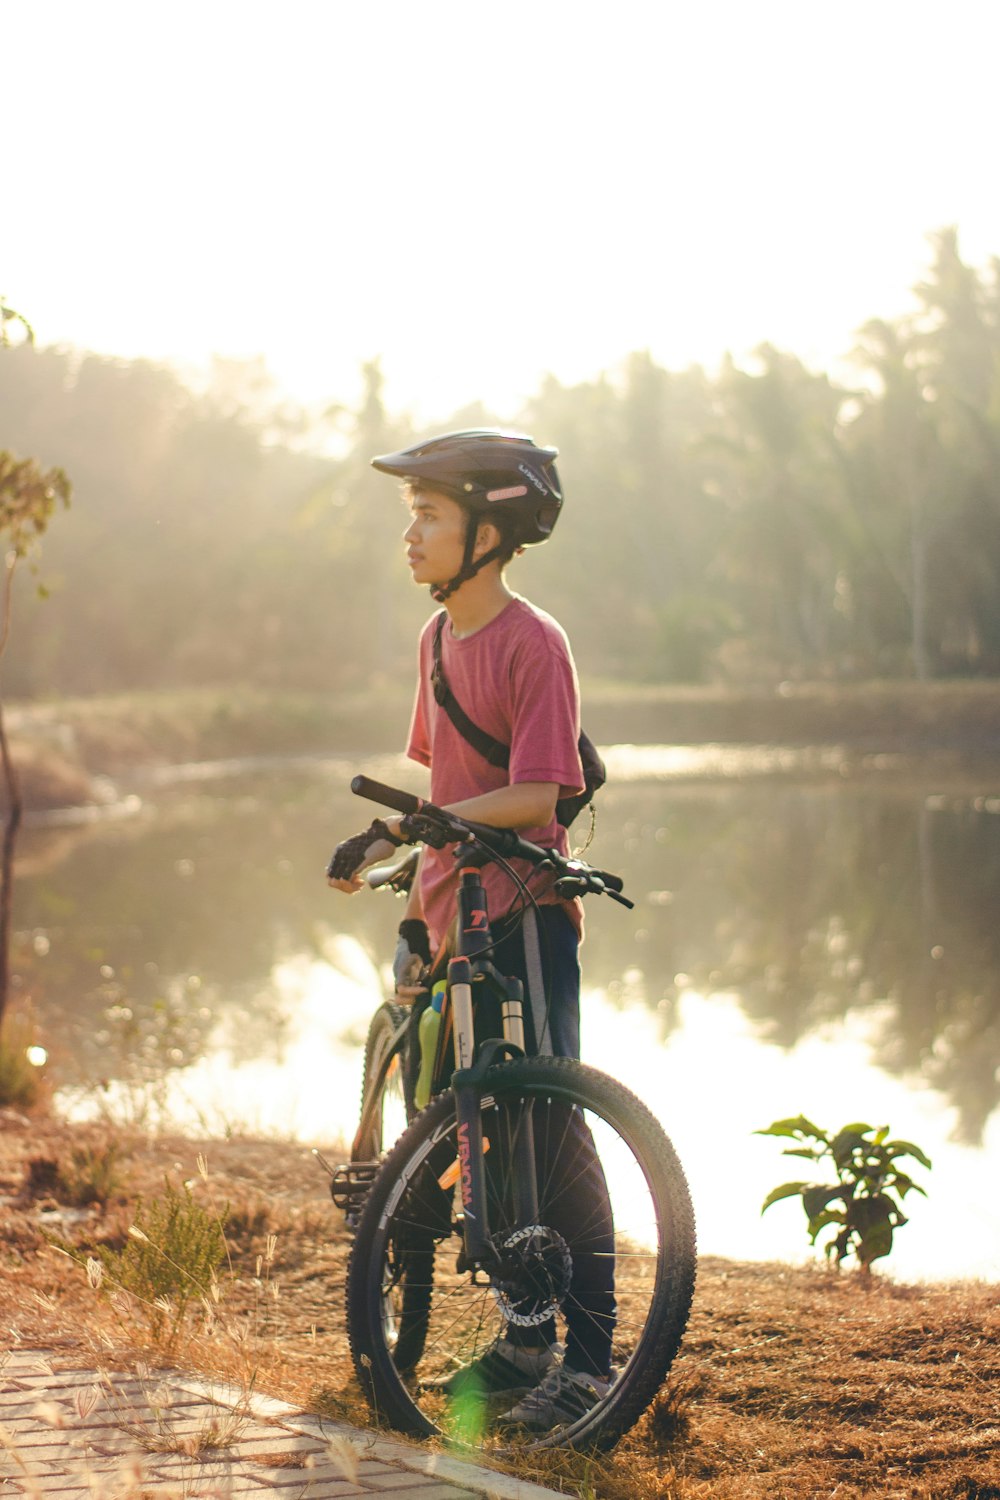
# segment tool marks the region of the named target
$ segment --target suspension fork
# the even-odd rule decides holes
[[[512,1153],[514,1200],[518,1225],[535,1224],[538,1220],[538,1198],[533,1123],[534,1100],[529,1099],[522,1101]],[[525,1055],[525,1039],[523,1021],[523,986],[517,978],[510,977],[505,980],[506,995],[503,1004],[503,1025],[505,1041],[513,1043],[521,1056]]]
[[[456,1069],[451,1081],[456,1107],[456,1134],[460,1188],[462,1198],[466,1261],[472,1265],[490,1261],[495,1253],[490,1236],[484,1142],[480,1104],[484,1074],[500,1048],[487,1042],[478,1064],[475,1057],[472,957],[490,944],[485,895],[475,868],[462,870],[458,898],[458,954],[448,966],[449,994],[453,1019]],[[518,1224],[534,1224],[538,1219],[536,1171],[531,1101],[521,1109],[512,1146],[511,1168],[515,1210]],[[480,964],[478,982],[487,984],[499,980],[504,990],[502,1007],[504,1042],[517,1054],[524,1055],[523,988],[517,979],[503,979],[484,964]],[[499,1150],[504,1142],[492,1143]]]

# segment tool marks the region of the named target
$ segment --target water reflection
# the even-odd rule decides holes
[[[995,919],[1000,880],[1000,820],[997,799],[934,796],[896,788],[738,786],[674,788],[643,800],[644,817],[631,816],[630,793],[620,794],[622,821],[605,859],[630,869],[632,890],[645,888],[642,913],[631,934],[634,964],[643,974],[646,1000],[673,1016],[678,972],[705,990],[734,990],[763,1037],[788,1048],[829,1020],[877,1005],[880,1019],[872,1045],[885,1071],[934,1083],[956,1108],[955,1131],[966,1141],[977,1142],[1000,1096],[1000,930]],[[613,986],[614,922],[591,920],[586,970]]]
[[[919,1141],[934,1161],[930,1198],[907,1201],[911,1225],[896,1239],[891,1272],[902,1279],[970,1277],[1000,1278],[1000,1205],[983,1194],[983,1154],[949,1139],[954,1118],[930,1089],[914,1089],[880,1075],[871,1044],[887,1013],[878,1007],[829,1024],[788,1049],[764,1042],[736,996],[682,991],[667,1041],[663,1016],[640,1001],[635,973],[615,1002],[595,988],[585,992],[585,1059],[620,1078],[650,1105],[674,1140],[690,1180],[702,1253],[757,1259],[810,1259],[801,1208],[790,1202],[762,1220],[759,1207],[770,1188],[794,1173],[775,1142],[752,1134],[777,1112],[795,1111],[804,1097],[819,1123],[833,1126],[877,1108],[880,1123],[890,1121],[896,1134]],[[356,1124],[360,1058],[367,1022],[382,981],[361,946],[346,936],[330,943],[325,960],[302,955],[278,965],[272,976],[273,1012],[283,1020],[262,1052],[249,1056],[239,1037],[242,1013],[220,1017],[204,1056],[190,1066],[144,1080],[120,1078],[99,1095],[66,1089],[60,1103],[81,1119],[104,1110],[154,1126],[159,1118],[214,1135],[240,1130],[294,1137],[324,1146],[349,1139]],[[1000,1159],[1000,1114],[987,1139],[989,1159]]]
[[[935,1156],[951,1138],[995,1153],[1000,1051],[1000,797],[995,772],[880,765],[877,775],[847,775],[842,762],[782,752],[752,763],[734,753],[619,747],[610,757],[613,778],[602,793],[593,859],[625,874],[636,911],[591,902],[583,959],[590,999],[584,1034],[606,1062],[618,1038],[635,1033],[644,1068],[638,1090],[655,1102],[667,1078],[696,1118],[715,1120],[725,1100],[725,1120],[711,1149],[731,1155],[735,1138],[776,1116],[804,1110],[835,1125],[854,1113],[906,1130],[904,1102],[934,1114],[934,1132],[918,1118],[910,1133]],[[32,993],[57,1074],[68,1087],[186,1095],[193,1110],[228,1112],[230,1124],[249,1122],[240,1089],[274,1128],[328,1139],[353,1118],[363,1025],[380,991],[379,969],[391,954],[400,907],[389,897],[336,898],[321,879],[330,845],[369,814],[347,791],[348,766],[298,765],[160,786],[142,817],[78,830],[36,831],[26,839],[15,913],[19,974]],[[738,1036],[739,1067],[720,1075],[710,1047],[676,1070],[704,1013],[717,1042]],[[415,768],[388,759],[375,774],[420,789]],[[313,1094],[324,1106],[344,1100],[345,1114],[325,1121],[312,1113]],[[945,1174],[935,1169],[932,1204],[939,1213],[946,1199]],[[784,1165],[771,1157],[765,1189]],[[604,1034],[602,1015],[620,1018]]]
[[[748,1259],[811,1260],[801,1206],[796,1202],[782,1203],[761,1219],[760,1206],[769,1189],[798,1175],[797,1166],[781,1156],[780,1143],[752,1134],[778,1115],[795,1114],[806,1101],[812,1118],[829,1129],[859,1118],[876,1125],[891,1123],[895,1135],[919,1141],[933,1160],[934,1170],[918,1174],[930,1196],[907,1198],[909,1224],[898,1235],[890,1264],[891,1274],[905,1280],[970,1276],[1000,1280],[1000,1201],[985,1190],[1000,1160],[1000,1114],[992,1118],[981,1150],[953,1141],[954,1114],[930,1088],[915,1088],[882,1073],[872,1055],[872,1037],[886,1017],[876,1008],[827,1023],[788,1049],[764,1042],[736,996],[685,991],[678,999],[678,1022],[664,1046],[650,1010],[631,1004],[617,1014],[595,994],[588,1009],[587,1059],[626,1081],[659,1115],[676,1145],[691,1185],[701,1251]]]
[[[67,1083],[59,1093],[60,1106],[74,1118],[110,1117],[141,1122],[152,1129],[167,1123],[213,1135],[256,1132],[336,1145],[350,1139],[355,1127],[360,1088],[360,1058],[370,1017],[384,982],[359,943],[347,936],[328,940],[323,959],[301,953],[276,965],[270,976],[268,1024],[263,1025],[260,1011],[237,1005],[219,1006],[199,1055],[185,1064],[149,1069],[135,1065],[135,1056],[98,1090],[79,1083]]]

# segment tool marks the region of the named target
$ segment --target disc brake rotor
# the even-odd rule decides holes
[[[568,1293],[572,1275],[572,1258],[566,1242],[556,1230],[544,1225],[530,1225],[516,1229],[496,1245],[498,1261],[491,1278],[491,1289],[503,1315],[510,1324],[525,1327],[540,1325],[554,1316]]]

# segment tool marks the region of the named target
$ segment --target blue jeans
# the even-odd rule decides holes
[[[518,917],[501,919],[493,925],[495,948],[492,961],[501,974],[518,977],[525,989],[526,1050],[529,1056],[540,1053],[576,1059],[580,1057],[580,972],[576,929],[562,906],[544,905],[537,910],[538,944],[546,1003],[537,1001],[533,1009],[524,928]],[[535,1009],[540,1013],[536,1024]]]

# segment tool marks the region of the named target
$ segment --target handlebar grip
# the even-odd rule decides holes
[[[624,882],[622,878],[611,873],[595,869],[593,873],[609,891],[619,893],[623,890]]]
[[[417,813],[422,805],[421,800],[412,794],[394,789],[362,775],[357,775],[350,782],[352,792],[403,814]]]

